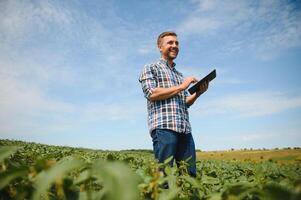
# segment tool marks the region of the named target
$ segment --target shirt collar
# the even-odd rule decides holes
[[[168,61],[162,58],[160,58],[160,62],[164,64],[170,68],[170,69],[174,69],[176,65],[177,64],[173,62],[172,66],[169,66],[168,62],[166,62]]]

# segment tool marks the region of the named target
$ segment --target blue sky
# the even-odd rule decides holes
[[[218,150],[234,148],[265,148],[301,146],[301,18],[301,1],[266,0],[262,1],[219,1],[215,0],[165,1],[84,1],[74,0],[70,1],[48,0],[34,1],[2,0],[0,7],[0,138],[30,141],[50,144],[113,150],[126,149],[151,149],[152,145],[147,126],[146,101],[143,96],[138,77],[144,65],[157,60],[160,56],[156,46],[157,35],[166,30],[177,31],[180,44],[180,52],[176,61],[178,70],[186,76],[194,75],[199,79],[213,69],[217,69],[217,78],[210,84],[209,89],[189,110],[196,148],[204,150]]]

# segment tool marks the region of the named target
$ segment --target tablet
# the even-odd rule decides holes
[[[214,69],[213,71],[209,73],[209,74],[199,81],[194,85],[190,88],[188,90],[190,94],[192,94],[198,91],[200,86],[201,85],[205,82],[207,81],[208,83],[216,77],[216,70]]]

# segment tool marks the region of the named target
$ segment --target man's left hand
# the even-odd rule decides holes
[[[197,97],[198,96],[202,94],[207,91],[209,84],[207,81],[205,82],[201,85],[200,85],[199,89],[196,93]]]

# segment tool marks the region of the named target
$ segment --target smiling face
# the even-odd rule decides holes
[[[171,35],[163,37],[158,45],[158,47],[161,53],[161,57],[166,60],[168,61],[172,61],[177,57],[179,50],[179,43],[176,36],[172,36]]]

